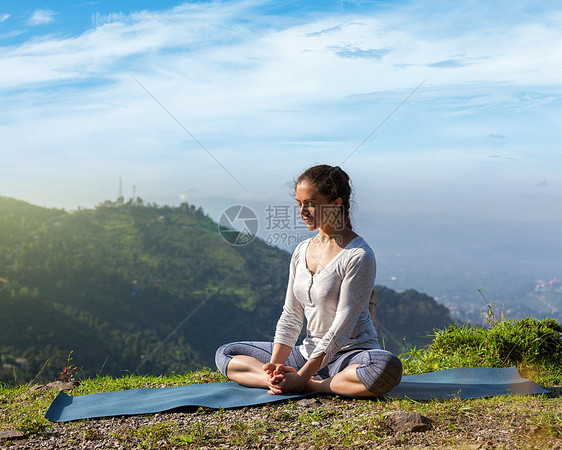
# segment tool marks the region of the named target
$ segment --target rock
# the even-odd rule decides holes
[[[40,385],[35,385],[31,387],[28,391],[29,393],[33,393],[38,392],[42,390],[46,389],[46,386],[42,385],[38,384]]]
[[[67,382],[59,381],[55,381],[57,382],[52,382],[46,385],[46,387],[54,390],[69,391],[79,385],[79,382],[75,381]]]
[[[5,441],[11,441],[15,440],[24,439],[25,437],[22,433],[16,430],[7,430],[3,431],[0,431],[0,442]]]
[[[306,399],[301,399],[296,402],[299,406],[305,408],[309,408],[311,407],[310,400]]]
[[[528,434],[531,436],[536,438],[542,436],[540,435],[546,434],[546,430],[542,427],[537,425],[532,425],[528,427]]]
[[[315,398],[311,398],[309,399],[303,399],[296,401],[298,402],[295,403],[304,408],[307,408],[315,406],[317,407],[322,405],[322,402]]]
[[[431,428],[432,420],[418,413],[402,411],[391,411],[393,412],[388,412],[383,415],[385,424],[391,428],[396,432],[417,432],[426,431]]]

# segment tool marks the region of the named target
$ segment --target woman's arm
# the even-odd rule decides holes
[[[286,345],[278,343],[274,343],[274,345],[270,362],[264,365],[263,370],[267,373],[268,378],[272,376],[280,366],[284,366],[292,350],[292,348]]]
[[[302,244],[297,247],[291,259],[288,284],[282,313],[277,323],[275,332],[274,341],[275,344],[281,344],[292,349],[295,345],[302,328],[304,320],[304,309],[302,305],[295,295],[294,290],[294,284],[298,262],[301,257]],[[286,356],[288,358],[289,351]],[[274,353],[276,351],[274,346]],[[286,359],[282,361],[284,363]]]
[[[292,350],[292,348],[286,345],[278,343],[275,343],[274,345],[270,363],[277,364],[285,364]]]

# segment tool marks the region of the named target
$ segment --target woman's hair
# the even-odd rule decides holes
[[[320,165],[316,165],[308,169],[299,176],[295,182],[295,188],[301,181],[306,181],[314,185],[322,195],[326,197],[328,201],[332,202],[338,198],[342,198],[342,207],[345,226],[352,230],[350,215],[350,199],[352,191],[349,175],[338,166]]]

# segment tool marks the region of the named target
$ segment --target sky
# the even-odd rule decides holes
[[[118,196],[120,178],[126,198],[134,193],[149,203],[177,204],[185,200],[217,215],[223,207],[237,203],[253,205],[292,203],[290,184],[305,168],[318,163],[339,165],[351,175],[355,191],[355,220],[365,228],[375,214],[423,214],[437,218],[449,216],[562,225],[562,159],[560,149],[562,134],[562,7],[558,1],[302,1],[239,0],[210,2],[152,1],[5,1],[0,2],[0,195],[18,198],[38,205],[68,209],[87,208]]]

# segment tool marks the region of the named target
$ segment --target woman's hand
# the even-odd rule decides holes
[[[284,364],[267,363],[263,367],[264,372],[265,370],[266,375],[266,379],[268,383],[277,381],[281,381],[283,372]]]
[[[284,374],[287,368],[284,364],[278,363],[268,363],[263,366],[263,370],[265,371],[266,375],[266,382],[268,385],[272,385],[276,384],[280,382],[284,379]]]
[[[300,392],[306,387],[307,379],[299,374],[295,368],[277,363],[274,368],[264,366],[264,370],[268,373],[267,380],[269,387],[269,394],[287,394]]]
[[[305,389],[309,380],[320,368],[324,357],[324,353],[314,358],[309,359],[299,371],[294,368],[283,364],[287,360],[293,348],[282,344],[276,343],[272,352],[271,362],[263,365],[263,369],[266,375],[266,382],[269,388],[269,394],[284,394],[297,393]]]
[[[263,365],[263,369],[266,375],[266,382],[268,385],[282,381],[285,375],[283,375],[285,366],[284,364],[287,360],[292,350],[292,347],[278,343],[274,343],[273,349],[270,362]]]

